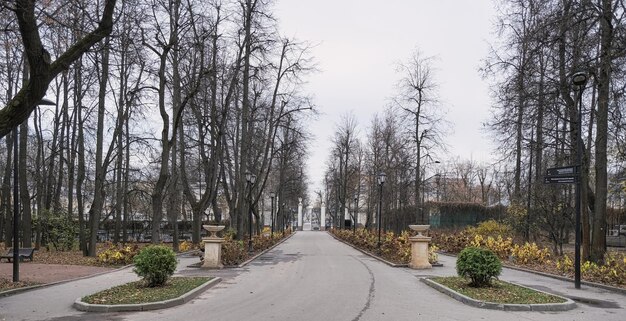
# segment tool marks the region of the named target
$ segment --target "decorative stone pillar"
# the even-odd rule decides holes
[[[418,232],[419,233],[415,236],[409,238],[411,245],[411,261],[408,266],[413,269],[429,269],[433,266],[429,263],[428,256],[428,246],[432,238],[425,236],[420,233],[429,229],[430,225],[409,225],[410,229]]]
[[[299,203],[298,204],[298,230],[302,231],[303,223],[303,215],[302,211],[303,209],[302,198],[298,198]]]
[[[204,268],[223,268],[223,264],[221,262],[221,246],[224,241],[224,238],[217,237],[217,232],[223,230],[226,226],[203,225],[203,228],[212,233],[207,237],[203,239],[205,245],[205,249],[204,258],[202,266]]]
[[[320,231],[324,231],[325,230],[326,216],[326,207],[324,202],[322,199],[321,206],[320,225]]]

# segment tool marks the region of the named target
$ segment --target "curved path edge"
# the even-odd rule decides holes
[[[148,303],[136,304],[104,305],[98,304],[91,304],[82,302],[82,298],[77,298],[72,307],[80,311],[89,312],[118,312],[141,311],[155,310],[160,309],[169,308],[183,304],[192,300],[209,288],[221,282],[221,278],[215,277],[190,291],[176,298],[163,301],[152,302]]]
[[[253,261],[262,255],[268,252],[284,242],[290,238],[298,232],[294,230],[291,234],[286,237],[282,238],[280,241],[268,248],[258,253],[251,258],[238,265],[234,266],[225,266],[225,268],[241,268]]]
[[[0,297],[5,297],[22,293],[27,291],[39,289],[71,282],[90,278],[100,276],[105,274],[117,272],[135,266],[131,263],[108,271],[104,271],[96,273],[74,278],[47,283],[38,284],[30,286],[12,289],[4,291],[0,291]],[[190,253],[193,251],[187,251],[183,252],[176,253],[176,258]]]
[[[399,264],[391,262],[383,258],[372,253],[362,249],[338,237],[329,231],[326,231],[326,233],[333,237],[336,240],[351,247],[356,250],[362,253],[378,260],[392,267],[408,267],[408,264]]]
[[[420,278],[421,281],[431,287],[461,302],[468,305],[479,308],[509,311],[567,311],[576,308],[576,303],[571,299],[560,296],[535,289],[532,289],[516,283],[515,285],[530,289],[539,292],[545,293],[566,300],[566,302],[562,303],[532,304],[509,304],[479,301],[457,292],[443,285],[426,278]]]
[[[130,264],[124,266],[107,271],[100,272],[79,277],[47,283],[40,284],[24,287],[12,289],[0,292],[0,297],[5,297],[33,290],[39,289],[71,282],[90,278],[100,276],[105,274],[112,273],[127,269],[135,265],[134,264]]]

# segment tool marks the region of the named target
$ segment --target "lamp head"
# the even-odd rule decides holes
[[[587,80],[587,74],[584,72],[576,72],[572,77],[572,83],[577,86],[584,86]]]
[[[37,104],[37,105],[41,105],[56,106],[56,103],[48,99],[44,98],[42,98]]]
[[[384,172],[380,172],[378,175],[378,181],[379,185],[385,184],[384,183],[386,179],[386,174]]]

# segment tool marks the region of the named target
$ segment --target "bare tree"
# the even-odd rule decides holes
[[[442,146],[442,135],[445,128],[445,122],[442,116],[441,105],[438,99],[438,87],[435,80],[432,57],[424,57],[420,51],[416,50],[405,64],[401,64],[398,69],[401,76],[398,86],[398,94],[393,103],[404,112],[412,117],[412,128],[408,131],[414,144],[413,150],[414,154],[414,204],[420,206],[420,198],[423,181],[422,175],[423,169],[423,160],[432,156],[433,151],[436,146]]]
[[[61,72],[65,70],[92,46],[111,33],[113,24],[113,16],[116,0],[105,0],[101,13],[101,18],[97,27],[70,47],[53,62],[49,53],[43,46],[35,13],[35,0],[16,0],[14,7],[8,4],[4,6],[13,11],[18,22],[21,37],[29,66],[30,75],[28,84],[20,89],[7,103],[5,107],[0,110],[0,137],[4,136],[13,128],[25,121],[44,96],[51,81]]]

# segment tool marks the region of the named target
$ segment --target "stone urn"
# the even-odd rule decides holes
[[[423,236],[422,233],[423,232],[427,231],[430,227],[430,225],[409,225],[409,228],[414,231],[418,232],[418,236]]]
[[[209,236],[203,239],[205,247],[204,255],[204,259],[202,265],[203,268],[221,268],[224,266],[221,262],[221,246],[225,239],[217,236],[217,232],[221,231],[226,227],[222,225],[203,225],[203,228],[211,234]]]
[[[217,232],[224,230],[225,226],[223,225],[203,225],[203,228],[209,232],[211,234],[207,237],[212,238],[218,238],[217,236]]]
[[[430,225],[409,225],[409,228],[414,231],[419,233],[415,236],[409,238],[411,245],[411,261],[408,266],[413,269],[429,269],[433,266],[429,263],[428,256],[428,246],[432,238],[425,236],[421,233],[427,231],[430,227]]]

